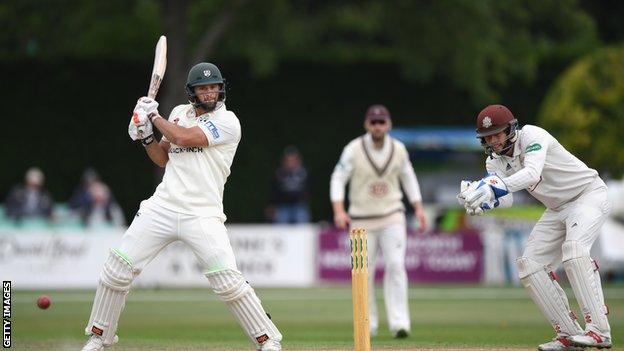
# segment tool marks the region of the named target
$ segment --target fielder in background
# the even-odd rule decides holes
[[[509,109],[501,105],[490,105],[481,111],[477,118],[477,134],[488,156],[486,161],[487,177],[475,182],[462,182],[458,199],[470,215],[481,214],[496,207],[510,207],[513,201],[512,193],[524,189],[546,206],[546,210],[531,232],[522,256],[517,261],[519,276],[528,293],[555,330],[556,338],[539,346],[539,350],[579,350],[583,347],[608,348],[612,346],[610,328],[607,317],[608,309],[605,305],[597,263],[590,256],[590,250],[610,210],[606,185],[595,170],[590,168],[564,148],[555,138],[542,128],[528,124],[517,130],[518,123]],[[575,315],[571,310],[564,291],[557,282],[555,272],[562,262],[566,273],[581,309],[585,324],[585,331],[581,328]]]
[[[225,82],[218,68],[210,63],[199,63],[189,71],[186,89],[190,103],[175,107],[167,120],[159,115],[157,101],[144,97],[139,99],[128,128],[131,140],[141,140],[150,159],[156,164],[166,169],[163,180],[149,199],[143,201],[132,223],[124,235],[120,247],[111,251],[102,271],[86,333],[91,336],[83,350],[100,350],[117,342],[116,329],[132,281],[163,248],[179,239],[191,248],[202,267],[211,288],[228,307],[258,350],[280,350],[282,336],[265,311],[254,291],[238,269],[224,224],[225,220],[222,201],[224,187],[241,135],[240,123],[235,114],[227,109],[224,103],[226,96]],[[154,126],[164,135],[158,143],[152,132]]]
[[[421,231],[427,230],[418,182],[404,144],[388,135],[392,125],[389,110],[382,105],[372,105],[366,112],[364,126],[368,133],[351,141],[344,149],[331,177],[330,192],[335,224],[339,229],[346,229],[349,225],[353,227],[364,228],[368,231],[369,291],[368,297],[371,335],[376,335],[379,323],[374,291],[375,260],[378,249],[382,251],[385,262],[384,285],[384,295],[390,332],[397,338],[407,337],[411,327],[408,302],[408,280],[405,265],[406,239],[406,219],[402,199],[401,184],[414,209]],[[349,209],[347,214],[344,207],[345,186],[349,182]]]

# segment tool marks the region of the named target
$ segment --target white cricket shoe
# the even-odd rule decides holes
[[[568,337],[556,337],[552,341],[539,345],[538,350],[541,351],[580,351],[584,348],[572,345],[571,339]]]
[[[100,336],[96,335],[91,335],[91,336],[89,340],[86,345],[82,348],[82,351],[100,351],[104,350],[105,347],[103,343],[103,339]],[[116,334],[113,341],[113,345],[114,344],[118,342],[118,337]]]
[[[269,339],[264,343],[262,345],[260,350],[263,351],[282,351],[281,344],[279,341]]]
[[[589,331],[582,335],[576,335],[571,337],[571,342],[575,345],[585,347],[595,347],[599,349],[607,348],[607,349],[612,347],[612,343],[610,337],[600,335],[593,331]]]

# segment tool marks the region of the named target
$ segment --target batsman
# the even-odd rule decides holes
[[[282,336],[265,311],[257,295],[238,269],[224,224],[226,217],[223,211],[223,191],[241,136],[241,127],[237,116],[225,107],[226,83],[216,65],[209,63],[200,63],[191,68],[186,85],[189,103],[175,107],[167,120],[159,115],[157,101],[145,96],[139,99],[130,122],[128,131],[132,140],[140,140],[149,158],[160,167],[165,167],[164,177],[151,197],[143,201],[132,223],[123,236],[119,248],[111,250],[102,270],[86,332],[91,337],[82,351],[98,351],[117,342],[117,326],[132,281],[166,245],[180,240],[190,247],[200,264],[211,288],[228,307],[257,350],[280,350]],[[157,142],[152,131],[155,126],[164,136]]]
[[[545,205],[546,209],[529,236],[522,256],[516,260],[520,279],[529,294],[555,331],[556,336],[552,341],[539,345],[539,350],[547,351],[564,350],[579,350],[585,347],[608,348],[612,346],[610,327],[607,317],[608,308],[605,304],[597,262],[590,256],[590,250],[611,208],[607,195],[607,187],[596,171],[590,168],[564,148],[555,138],[542,128],[529,124],[518,130],[518,121],[507,107],[500,105],[489,105],[477,115],[477,135],[488,156],[486,162],[487,177],[475,182],[462,182],[458,199],[469,215],[479,215],[498,207],[511,207],[513,200],[513,193],[525,189],[534,197]],[[581,328],[574,313],[570,308],[565,292],[558,283],[555,272],[562,262],[585,321],[585,329]]]

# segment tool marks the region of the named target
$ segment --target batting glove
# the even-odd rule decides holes
[[[140,140],[146,145],[150,143],[154,140],[153,133],[153,127],[147,116],[147,113],[142,109],[138,109],[134,111],[129,124],[128,131],[130,137],[133,141]]]
[[[141,109],[145,111],[147,115],[154,113],[158,114],[158,109],[159,103],[153,99],[146,97],[143,97],[139,98],[137,103],[134,109],[134,111]]]

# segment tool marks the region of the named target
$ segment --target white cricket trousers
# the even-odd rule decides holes
[[[378,229],[368,230],[369,284],[369,317],[371,334],[376,334],[379,324],[379,320],[375,296],[375,264],[378,251],[381,249],[385,264],[383,283],[383,289],[389,329],[393,334],[402,329],[409,332],[411,327],[408,302],[408,279],[405,264],[406,242],[406,223],[403,221],[398,223],[393,223]]]
[[[138,275],[157,255],[161,250],[174,241],[179,240],[188,245],[200,263],[205,273],[228,269],[237,270],[235,257],[229,241],[224,223],[221,219],[213,217],[204,218],[190,215],[182,214],[169,210],[146,200],[142,202],[140,208],[130,226],[122,238],[119,250],[130,258],[133,264],[134,276]]]

